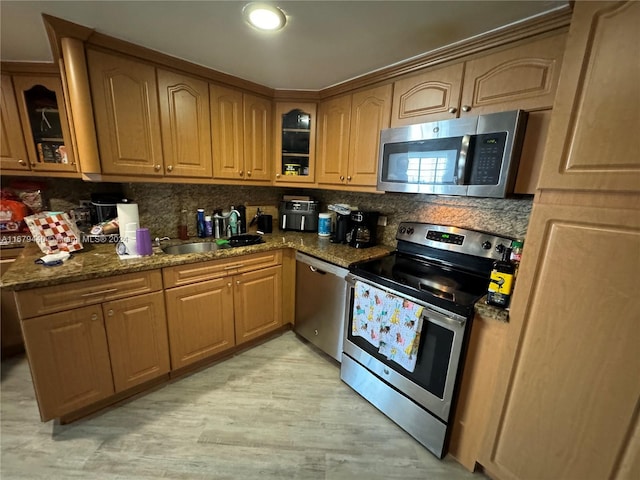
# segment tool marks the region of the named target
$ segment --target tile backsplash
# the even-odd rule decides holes
[[[309,189],[293,189],[274,187],[140,183],[91,183],[67,179],[46,179],[45,195],[52,210],[68,210],[77,206],[80,200],[89,199],[92,193],[111,193],[119,191],[139,204],[140,224],[150,229],[152,237],[161,236],[176,237],[178,220],[182,209],[186,209],[190,220],[189,235],[195,235],[195,216],[197,208],[204,208],[208,215],[216,208],[228,208],[232,205],[264,205],[277,206],[283,194],[302,194],[312,196],[320,202],[321,211],[326,211],[326,205],[333,203],[346,203],[364,210],[376,210],[387,217],[388,226],[379,228],[379,243],[395,247],[395,233],[399,222],[408,220],[457,226],[521,238],[525,236],[533,201],[532,197],[505,199],[495,199],[394,193],[376,194]],[[3,187],[10,182],[5,176],[2,180]]]

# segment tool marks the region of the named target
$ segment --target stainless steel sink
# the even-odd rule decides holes
[[[208,252],[218,250],[216,249],[228,248],[228,245],[219,245],[214,242],[198,242],[194,243],[189,243],[177,245],[163,247],[162,250],[165,253],[173,255]]]

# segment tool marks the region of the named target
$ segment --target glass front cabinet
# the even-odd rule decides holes
[[[62,83],[58,77],[52,76],[27,76],[15,75],[13,81],[19,114],[23,128],[30,168],[34,171],[59,172],[78,172],[71,142],[71,134],[65,108]]]
[[[315,157],[316,103],[277,103],[276,108],[276,127],[277,125],[275,148],[275,182],[280,183],[313,183],[315,179]]]

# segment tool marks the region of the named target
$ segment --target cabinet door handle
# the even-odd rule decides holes
[[[111,317],[114,315],[114,311],[111,309],[110,309],[107,314],[110,318]]]
[[[174,167],[171,165],[170,164],[167,168],[168,173],[169,172],[172,172]]]
[[[344,181],[344,179],[345,177],[341,175],[340,178],[339,176],[340,181]]]
[[[228,282],[227,285],[228,288],[231,288],[232,287],[232,283],[230,282]]]
[[[229,270],[243,267],[245,265],[241,264],[233,264],[223,268],[225,269],[223,270]]]
[[[467,105],[463,105],[462,107],[462,111],[465,112],[469,112],[471,110],[471,106]]]
[[[118,288],[113,288],[104,290],[100,291],[94,292],[89,292],[81,295],[81,297],[87,297],[105,294],[114,292],[118,290]]]
[[[98,315],[94,313],[93,315],[92,313],[91,320],[94,321],[98,320]]]
[[[457,112],[457,108],[455,107],[451,107],[448,109],[448,113],[455,114]]]
[[[251,171],[247,171],[247,176],[251,177],[249,176],[251,176]]]
[[[22,159],[19,159],[18,162],[21,166],[26,166],[26,162]]]
[[[242,170],[239,171],[239,175],[241,178],[244,174],[244,171]]]
[[[236,282],[236,285],[240,285],[241,283],[238,279]]]
[[[352,179],[352,177],[351,176],[347,176],[347,181],[351,181]]]
[[[161,170],[161,165],[157,164],[154,166],[154,170],[158,172],[159,171]]]
[[[275,178],[280,178],[281,174],[279,173],[278,172],[275,176],[277,177]]]

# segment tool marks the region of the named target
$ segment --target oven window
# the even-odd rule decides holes
[[[398,364],[379,354],[377,348],[361,337],[352,335],[353,302],[352,301],[348,331],[348,337],[350,341],[396,371],[427,390],[438,398],[443,399],[451,354],[455,335],[453,331],[428,321],[426,315],[422,327],[419,350],[415,368],[413,372],[408,371]]]

